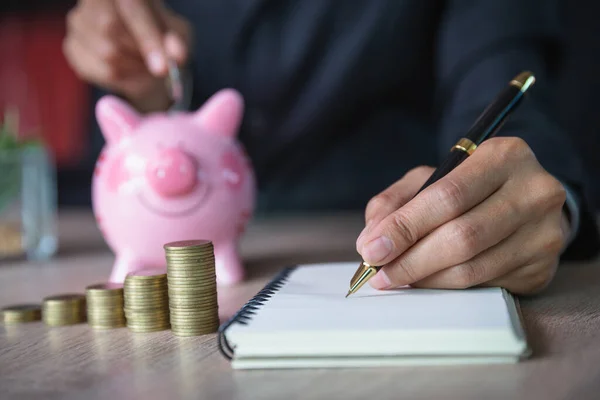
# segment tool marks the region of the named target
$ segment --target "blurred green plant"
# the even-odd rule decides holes
[[[4,113],[4,118],[0,126],[0,214],[20,195],[23,155],[27,149],[43,145],[39,139],[24,139],[20,137],[19,126],[19,115],[17,109],[7,108]]]

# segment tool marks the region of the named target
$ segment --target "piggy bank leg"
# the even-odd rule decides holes
[[[232,285],[243,280],[244,276],[244,269],[239,256],[236,245],[233,243],[224,243],[219,246],[215,246],[215,262],[217,282],[220,285]]]
[[[111,274],[110,278],[110,282],[119,283],[123,283],[127,274],[142,268],[141,263],[129,254],[126,253],[117,255]]]

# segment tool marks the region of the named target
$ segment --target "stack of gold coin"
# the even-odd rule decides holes
[[[76,324],[86,322],[86,297],[82,294],[63,294],[44,298],[43,302],[42,313],[43,321],[50,326],[59,326]]]
[[[131,273],[125,278],[124,289],[124,310],[128,328],[133,332],[151,332],[170,329],[167,281],[167,276],[164,270],[149,269]]]
[[[2,319],[5,324],[16,324],[41,320],[41,306],[36,304],[19,304],[17,305],[7,306],[2,309]]]
[[[93,328],[98,329],[106,329],[122,327],[126,326],[126,321],[124,311],[124,302],[123,285],[115,283],[104,283],[86,287],[87,315],[88,324]]]
[[[219,326],[218,305],[215,267],[214,248],[212,242],[205,240],[191,240],[187,241],[170,242],[164,245],[167,263],[169,301],[171,321],[171,329],[176,336],[194,336],[216,332]]]

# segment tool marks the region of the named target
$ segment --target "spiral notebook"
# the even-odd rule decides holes
[[[363,367],[404,365],[489,363],[514,363],[530,354],[516,299],[503,288],[478,288],[463,290],[441,290],[406,288],[388,291],[378,291],[365,284],[357,293],[345,299],[349,282],[357,267],[358,263],[328,263],[296,266],[284,269],[252,299],[218,330],[219,348],[235,369]]]

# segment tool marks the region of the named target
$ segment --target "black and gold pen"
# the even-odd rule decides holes
[[[450,149],[450,153],[442,163],[420,189],[417,194],[443,177],[462,163],[465,159],[471,155],[482,142],[494,136],[502,126],[507,117],[520,103],[525,93],[535,82],[535,78],[532,73],[527,71],[521,73],[510,81],[508,87],[503,90],[482,113],[469,130],[466,135],[462,138]],[[381,266],[372,266],[363,261],[350,281],[350,289],[345,297],[347,297],[357,291],[383,267]]]

